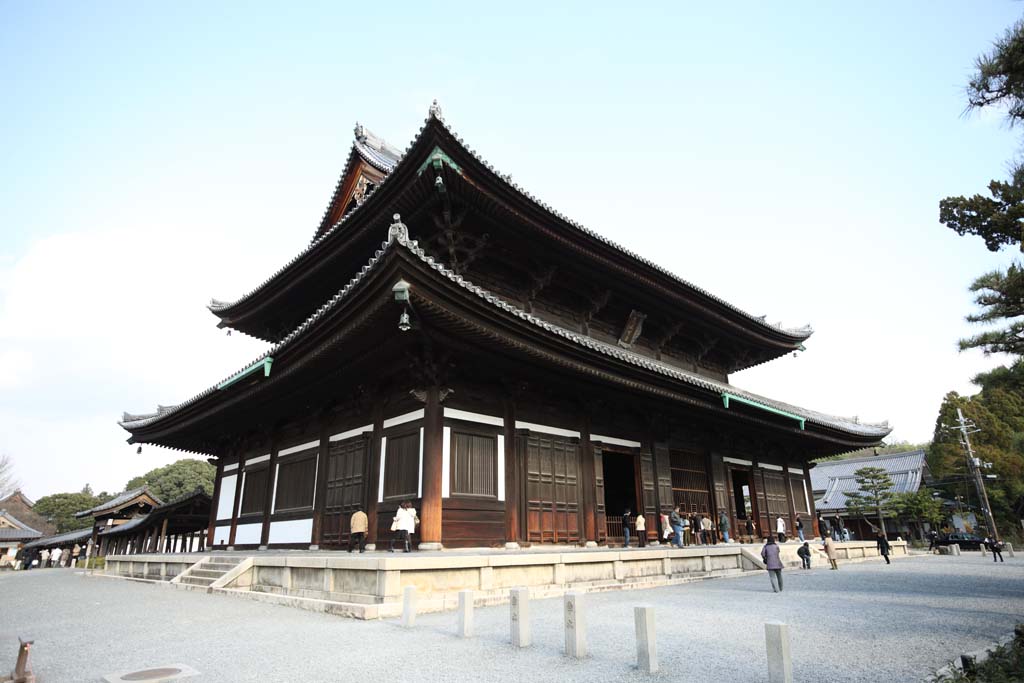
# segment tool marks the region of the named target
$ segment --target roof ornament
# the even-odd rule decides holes
[[[440,121],[444,121],[442,109],[435,97],[432,104],[429,109],[429,115],[434,118],[438,119]]]
[[[409,238],[407,226],[401,222],[400,214],[396,213],[393,216],[394,222],[389,226],[388,237],[389,241],[394,240],[403,245],[407,244]]]
[[[365,142],[366,138],[366,133],[363,125],[357,122],[354,128],[354,135],[355,139],[361,142]]]

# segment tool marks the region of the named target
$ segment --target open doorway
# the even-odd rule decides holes
[[[752,497],[749,479],[749,473],[741,470],[731,470],[734,508],[736,512],[736,525],[734,534],[741,537],[756,536],[756,523],[754,519]]]
[[[622,516],[627,508],[636,514],[637,510],[636,490],[637,490],[634,455],[604,451],[603,460],[604,498],[608,538],[620,539],[624,537],[622,526]],[[635,535],[635,529],[631,529],[631,534]]]

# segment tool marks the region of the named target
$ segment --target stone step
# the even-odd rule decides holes
[[[208,578],[191,576],[182,576],[180,582],[183,583],[201,586],[209,586],[216,580],[212,578]]]
[[[229,564],[218,562],[203,562],[196,568],[211,571],[217,571],[225,573],[237,567],[237,564]]]
[[[194,569],[189,572],[188,576],[198,578],[209,578],[216,580],[220,578],[226,574],[226,571],[211,570],[203,569]]]

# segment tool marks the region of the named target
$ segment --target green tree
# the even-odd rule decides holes
[[[181,459],[169,465],[152,470],[141,476],[131,479],[126,485],[125,490],[131,490],[147,485],[152,493],[164,502],[170,502],[191,494],[198,488],[211,496],[213,492],[216,469],[206,461],[193,459]]]
[[[75,513],[89,509],[105,501],[84,491],[75,493],[57,493],[40,498],[35,504],[33,511],[51,521],[56,527],[59,533],[90,527],[93,522],[91,516],[79,519],[74,517]]]
[[[892,507],[901,518],[916,526],[918,539],[923,541],[924,535],[923,524],[927,522],[936,528],[943,519],[942,501],[933,496],[930,490],[922,488],[916,492],[910,493],[897,493],[892,496]]]
[[[847,502],[847,508],[850,513],[863,518],[867,521],[867,514],[876,514],[879,524],[879,529],[885,534],[884,516],[890,509],[893,496],[893,483],[884,468],[876,467],[863,467],[855,470],[854,475],[859,487],[858,491],[846,494]]]
[[[1013,264],[1004,271],[997,270],[984,274],[975,280],[969,288],[975,295],[975,303],[982,309],[978,312],[969,315],[965,318],[971,323],[1000,323],[1007,321],[1006,326],[1000,329],[987,331],[959,341],[959,348],[963,350],[975,348],[982,349],[986,355],[992,353],[1006,353],[1018,356],[1024,356],[1024,270],[1017,264]]]

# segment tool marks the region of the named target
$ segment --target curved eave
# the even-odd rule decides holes
[[[322,227],[310,245],[257,287],[233,302],[211,302],[210,309],[228,326],[244,325],[243,319],[261,307],[263,300],[276,298],[270,290],[288,287],[317,271],[317,262],[324,256],[330,257],[333,247],[343,247],[348,234],[365,226],[360,225],[363,216],[372,215],[393,200],[400,190],[395,188],[402,178],[415,177],[424,162],[430,158],[436,147],[472,170],[472,175],[490,183],[490,187],[500,190],[506,201],[523,203],[532,210],[537,220],[559,226],[567,238],[582,240],[594,254],[618,264],[620,268],[639,270],[682,299],[696,299],[707,307],[718,309],[739,328],[756,331],[757,336],[766,337],[791,350],[795,350],[814,333],[809,327],[793,329],[776,326],[739,308],[574,221],[513,182],[465,145],[448,125],[431,114],[394,167],[362,204],[326,230]],[[335,194],[340,190],[353,158],[359,156],[354,143]],[[329,214],[337,197],[333,197],[324,218]]]
[[[875,444],[891,431],[888,425],[861,424],[772,400],[593,339],[550,323],[524,311],[457,275],[424,253],[415,242],[400,236],[384,245],[347,285],[283,340],[256,361],[272,356],[289,371],[292,358],[301,359],[303,354],[293,348],[313,333],[342,307],[358,308],[360,302],[350,295],[380,269],[382,261],[400,258],[418,269],[420,274],[414,278],[425,282],[422,273],[434,272],[429,281],[452,291],[461,291],[503,325],[513,324],[565,347],[566,352],[610,359],[620,366],[645,375],[652,386],[660,384],[675,393],[663,395],[682,396],[686,391],[701,390],[707,394],[702,407],[721,412],[726,410],[717,399],[725,392],[783,411],[797,414],[831,440],[844,444]],[[215,386],[165,412],[135,421],[122,421],[121,426],[132,434],[131,443],[151,442],[160,433],[168,433],[174,424],[197,419],[199,415],[215,409],[223,396],[232,394],[231,390],[218,394]],[[278,380],[277,374],[247,390],[249,394],[263,391]],[[749,415],[741,410],[729,414],[744,420],[770,424],[757,415]]]

